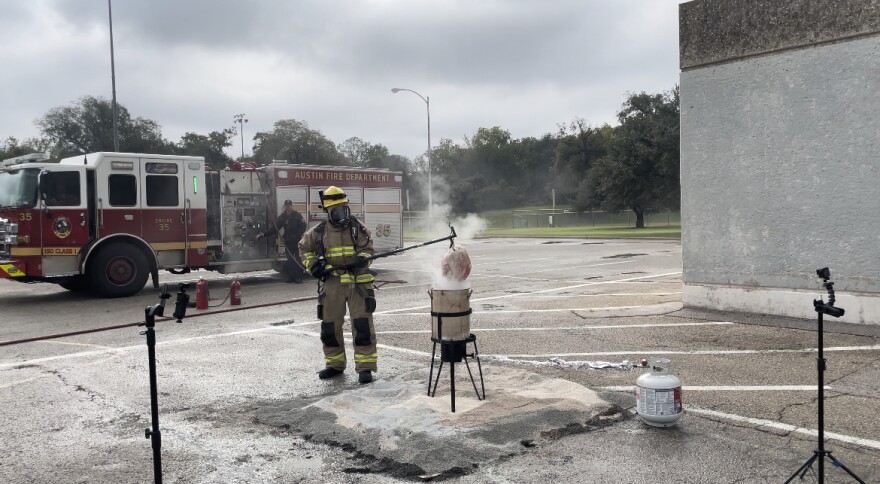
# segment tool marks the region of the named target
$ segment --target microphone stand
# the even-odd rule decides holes
[[[824,434],[824,372],[826,368],[826,362],[823,351],[823,315],[827,314],[833,317],[838,318],[844,315],[845,309],[835,307],[835,295],[828,267],[817,270],[817,274],[824,280],[823,285],[828,293],[828,303],[824,302],[821,297],[813,301],[814,308],[817,313],[817,328],[818,348],[817,367],[818,389],[818,444],[811,457],[805,462],[783,483],[788,484],[797,476],[802,480],[813,463],[817,461],[818,479],[819,484],[825,483],[824,458],[828,458],[834,466],[842,469],[859,483],[865,484],[863,480],[833,456],[831,451],[825,449]]]

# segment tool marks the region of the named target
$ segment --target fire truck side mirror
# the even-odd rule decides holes
[[[46,176],[48,172],[44,170],[40,172],[38,178],[37,189],[38,197],[40,201],[45,202],[47,197],[47,195],[44,189],[44,184]]]

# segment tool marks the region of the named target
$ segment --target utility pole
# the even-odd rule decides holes
[[[114,152],[119,152],[118,127],[118,111],[116,98],[115,75],[115,65],[113,39],[112,16],[112,9],[111,0],[108,0],[108,9],[110,36],[111,58],[112,99],[112,117]]]
[[[241,161],[244,162],[244,143],[243,124],[248,122],[248,119],[245,119],[245,113],[234,115],[234,123],[238,123],[240,126],[239,130],[241,135]]]

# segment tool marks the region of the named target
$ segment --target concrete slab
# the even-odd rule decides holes
[[[255,422],[301,434],[311,441],[337,446],[365,457],[379,467],[368,469],[403,477],[463,474],[478,466],[518,453],[538,440],[591,430],[628,416],[619,407],[602,399],[596,392],[570,381],[543,376],[523,370],[483,365],[487,399],[479,401],[464,369],[456,377],[456,413],[451,413],[448,373],[444,372],[435,397],[427,397],[428,370],[419,370],[389,379],[379,379],[372,384],[353,388],[347,385],[334,394],[311,398],[295,398],[255,408]]]

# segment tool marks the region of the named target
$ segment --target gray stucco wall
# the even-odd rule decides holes
[[[760,54],[760,48],[742,57],[742,49],[727,47],[728,62],[716,54],[689,58],[692,66],[681,73],[681,135],[682,241],[685,285],[709,284],[821,291],[814,269],[830,265],[836,290],[880,295],[880,59],[880,35],[862,32],[843,40],[818,43]],[[875,7],[876,1],[842,2],[850,9],[855,3]],[[809,19],[790,20],[809,30]],[[686,65],[683,33],[682,65]]]
[[[683,69],[782,50],[868,35],[880,31],[880,0],[700,0],[680,4],[680,62]]]

